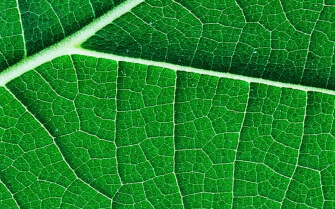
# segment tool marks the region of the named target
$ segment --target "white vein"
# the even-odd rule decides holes
[[[241,126],[239,132],[238,140],[235,154],[233,164],[233,169],[232,186],[232,201],[231,208],[233,208],[234,202],[234,198],[235,198],[234,194],[235,188],[234,189],[235,177],[235,170],[237,158],[237,154],[241,139],[241,132],[244,125],[245,120],[247,112],[247,110],[249,102],[251,87],[251,85],[249,85],[247,97],[247,101],[246,104],[242,121]]]
[[[323,1],[323,5],[322,9],[319,13],[318,17],[314,24],[313,28],[310,35],[308,44],[307,51],[304,64],[303,69],[303,73],[301,77],[301,82],[304,77],[306,71],[307,63],[308,56],[311,51],[311,45],[313,33],[315,32],[315,28],[317,24],[320,19],[321,14],[323,11],[325,7],[325,1]],[[328,77],[327,82],[328,84],[328,81],[329,77]]]
[[[49,4],[50,7],[53,12],[57,18],[59,22],[60,26],[62,30],[62,32],[64,35],[65,36],[66,35],[62,22],[61,24],[61,19],[60,18],[54,9],[51,3],[47,0],[45,0],[47,4]]]
[[[268,80],[260,78],[257,78],[240,75],[233,74],[226,72],[221,72],[206,70],[198,68],[195,68],[168,63],[164,62],[160,62],[136,58],[127,57],[110,54],[92,51],[80,48],[73,48],[69,49],[68,53],[64,53],[64,55],[75,54],[95,57],[100,58],[111,59],[116,61],[120,61],[129,62],[160,67],[165,68],[171,69],[177,71],[181,71],[190,72],[207,75],[225,78],[231,79],[240,80],[250,83],[257,83],[269,85],[278,87],[283,88],[288,88],[295,89],[303,91],[311,91],[329,94],[331,95],[335,95],[335,92],[332,90],[296,84],[284,83],[276,81]],[[0,75],[0,87],[1,85],[1,77]]]
[[[27,55],[27,53],[26,44],[24,31],[22,19],[22,15],[19,7],[19,3],[18,0],[16,0],[17,10],[18,10],[19,20],[21,28],[22,37],[24,50],[24,59]]]
[[[91,0],[88,0],[90,6],[92,10],[93,17],[95,18],[96,16],[94,8],[91,2]]]
[[[119,195],[119,190],[121,189],[124,184],[121,178],[119,169],[118,156],[117,158],[118,152],[118,147],[115,141],[116,139],[116,134],[117,130],[116,123],[118,110],[117,106],[118,88],[118,83],[117,81],[118,79],[119,63],[117,63],[116,81],[115,92],[115,115],[114,122],[115,120],[114,127],[114,141],[113,143],[115,148],[115,152],[116,168],[117,175],[119,180],[120,184],[119,188],[117,189],[112,198],[111,206],[113,203],[114,198],[118,193]]]
[[[303,141],[305,126],[306,115],[308,103],[308,95],[306,92],[306,101],[304,111],[303,128],[301,139],[301,141],[299,145],[296,161],[295,167],[292,173],[292,175],[289,179],[286,190],[285,189],[283,200],[282,198],[281,208],[283,207],[283,203],[284,201],[287,197],[287,193],[292,182],[297,169],[299,166],[299,162],[300,152]]]
[[[180,3],[174,0],[171,1],[178,5],[184,9],[200,23],[201,25],[200,35],[196,45],[196,49],[195,47],[191,63],[193,63],[195,57],[197,52],[198,52],[198,48],[201,40],[203,37],[204,25],[200,18],[195,15],[191,10],[184,6]]]
[[[309,34],[298,29],[296,27],[290,20],[289,18],[288,18],[282,3],[282,0],[279,0],[279,3],[283,12],[285,18],[288,22],[294,29],[296,31],[306,35],[310,36],[312,35],[313,31],[312,32],[311,34],[310,34]]]
[[[185,208],[184,205],[185,205],[183,199],[185,198],[182,195],[178,180],[176,174],[176,145],[175,140],[176,136],[175,132],[176,126],[175,118],[176,116],[175,112],[176,98],[177,80],[177,72],[175,75],[174,90],[173,107],[173,126],[173,132],[174,146],[173,163],[173,173],[176,183],[178,190],[178,192],[180,196],[182,204],[182,207]]]

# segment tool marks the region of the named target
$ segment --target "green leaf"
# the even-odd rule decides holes
[[[65,1],[45,0],[5,0],[0,7],[0,208],[209,208],[335,208],[335,63],[334,59],[335,41],[335,3],[328,0],[263,1],[225,0],[206,1],[142,0],[111,1],[105,0]]]

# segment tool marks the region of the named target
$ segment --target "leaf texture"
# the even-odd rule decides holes
[[[273,0],[269,1],[219,0],[210,1],[138,0],[119,1],[91,0],[80,1],[72,0],[43,0],[39,1],[5,0],[0,6],[0,94],[0,208],[225,208],[335,208],[335,147],[334,38],[335,3],[329,0],[295,1]]]

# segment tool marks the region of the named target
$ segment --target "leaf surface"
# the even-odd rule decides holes
[[[335,148],[334,37],[335,4],[331,1],[314,0],[310,1],[254,1],[234,0],[216,1],[133,0],[123,1],[59,1],[45,0],[41,1],[7,0],[0,4],[0,71],[0,208],[335,208]]]

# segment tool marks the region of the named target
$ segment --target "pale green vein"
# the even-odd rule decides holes
[[[47,0],[45,0],[50,7],[53,12],[57,18],[61,28],[64,35],[65,36],[66,35],[63,25],[59,16],[54,9],[51,3]]]
[[[89,0],[89,3],[92,10],[93,16],[96,17],[95,11],[93,6],[91,2],[91,0]]]
[[[173,135],[174,143],[173,164],[173,171],[174,179],[175,179],[178,190],[178,192],[180,196],[182,204],[183,209],[185,209],[183,197],[181,191],[178,180],[176,174],[176,140],[175,142],[176,136],[175,131],[176,125],[175,118],[176,116],[175,111],[176,113],[175,107],[176,103],[176,99],[177,81],[177,73],[175,73],[174,90],[173,107],[173,125]]]
[[[22,16],[19,6],[19,4],[18,0],[16,0],[16,3],[18,12],[19,18],[21,29],[22,37],[23,41],[24,53],[24,59],[27,55],[27,53],[26,44],[24,30],[22,20]]]
[[[306,33],[296,28],[296,27],[290,20],[287,16],[284,8],[282,2],[282,0],[279,0],[279,3],[282,10],[285,18],[288,22],[294,29],[296,31],[304,34],[311,37],[313,32],[312,30],[311,34]]]
[[[307,60],[310,50],[312,40],[312,36],[315,30],[316,25],[320,18],[321,14],[323,11],[325,7],[325,1],[323,0],[323,6],[319,14],[317,19],[314,24],[312,31],[310,35],[308,44],[307,51],[305,59],[306,60],[303,67],[303,73],[301,77],[300,82],[301,82],[304,77],[304,75],[306,71]],[[330,76],[328,76],[327,83],[328,86],[328,81]]]
[[[195,57],[197,52],[198,52],[199,45],[201,40],[201,38],[203,38],[204,25],[200,18],[195,15],[192,11],[193,10],[191,10],[184,6],[180,3],[174,0],[171,1],[178,5],[182,7],[184,9],[198,21],[201,25],[201,33],[197,42],[196,47],[194,51],[193,56],[191,62],[192,64],[193,62]]]
[[[223,72],[213,71],[196,68],[178,65],[164,62],[160,62],[148,60],[137,58],[125,57],[117,55],[110,54],[98,52],[80,48],[73,48],[68,51],[68,55],[75,54],[100,58],[111,59],[111,60],[129,62],[166,68],[171,69],[177,71],[181,71],[190,72],[207,75],[244,81],[250,83],[257,83],[269,85],[278,87],[283,88],[288,88],[295,89],[307,92],[310,91],[323,93],[333,95],[335,95],[335,91],[332,90],[315,87],[299,85],[299,84],[284,83],[276,81],[268,80],[260,78],[251,77],[240,75],[232,74],[227,72]],[[1,75],[0,78],[1,81]]]
[[[115,114],[114,119],[115,123],[114,124],[114,140],[116,139],[116,134],[117,130],[116,125],[116,120],[118,112],[117,104],[118,90],[118,84],[117,82],[119,78],[118,72],[119,70],[119,62],[117,62],[117,68],[116,79],[115,96]],[[120,185],[118,189],[116,191],[112,198],[112,200],[113,200],[115,196],[119,193],[119,191],[123,186],[124,184],[121,178],[119,169],[118,156],[117,158],[118,151],[118,147],[115,142],[113,142],[115,148],[115,152],[116,168],[117,175],[119,179]]]
[[[242,121],[241,126],[239,132],[238,140],[235,153],[233,164],[233,168],[232,185],[232,198],[231,209],[233,208],[235,196],[234,197],[234,193],[235,187],[234,189],[235,177],[235,169],[237,158],[237,154],[241,139],[241,133],[245,120],[247,114],[247,110],[249,102],[251,87],[251,86],[249,83],[248,94],[247,100],[246,104]]]
[[[305,122],[307,113],[308,99],[308,95],[306,92],[306,104],[304,110],[305,108],[304,114],[303,125],[303,129],[301,139],[300,145],[299,146],[296,160],[296,164],[294,169],[292,173],[292,175],[289,179],[289,181],[285,193],[284,191],[284,196],[281,203],[281,209],[282,207],[284,202],[287,197],[287,193],[292,182],[297,169],[299,166],[299,160],[300,152],[303,141],[305,126]],[[319,171],[318,171],[319,173],[321,172]]]

